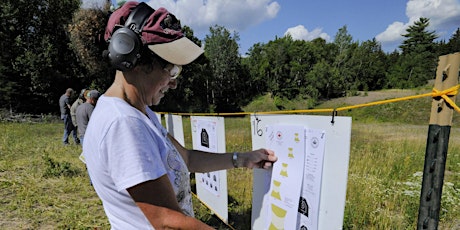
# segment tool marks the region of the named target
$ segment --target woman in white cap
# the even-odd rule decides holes
[[[104,38],[109,48],[103,53],[117,70],[113,83],[99,99],[86,130],[83,151],[89,174],[95,190],[102,201],[106,214],[113,229],[211,229],[211,227],[194,218],[189,177],[189,172],[207,172],[237,167],[260,168],[269,168],[277,159],[273,151],[261,149],[245,153],[214,154],[185,149],[164,129],[149,106],[157,105],[169,89],[175,89],[182,66],[191,62],[204,53],[202,49],[184,36],[180,24],[176,17],[163,8],[154,10],[144,3],[128,2],[112,13],[106,25]]]

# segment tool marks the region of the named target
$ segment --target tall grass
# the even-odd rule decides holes
[[[0,123],[0,197],[0,229],[110,229],[100,202],[89,182],[84,164],[78,159],[82,147],[74,145],[66,146],[61,145],[62,123]],[[428,125],[381,122],[353,120],[352,136],[344,224],[344,229],[415,229],[417,220]],[[452,127],[449,145],[440,216],[440,229],[459,229],[460,225],[460,141],[460,128]],[[229,224],[236,229],[249,229],[252,197],[252,171],[245,169],[228,170]],[[235,118],[225,117],[227,151],[244,151],[251,148],[250,123],[248,118]],[[230,228],[221,222],[204,206],[194,199],[196,216],[220,230]],[[190,118],[184,117],[185,142],[187,147],[191,147]]]
[[[393,124],[389,123],[375,124],[355,124],[353,126],[351,151],[344,226],[345,229],[416,229],[423,171],[427,133],[427,126]],[[459,227],[460,222],[456,222],[460,216],[460,191],[456,189],[455,185],[458,181],[460,175],[459,132],[458,128],[451,133],[450,144],[442,203],[442,209],[440,215],[440,229],[454,229]]]
[[[86,229],[98,227],[109,228],[105,215],[101,207],[101,203],[95,194],[89,182],[84,165],[77,159],[82,149],[78,146],[63,146],[61,141],[63,125],[59,123],[42,123],[38,124],[26,123],[0,123],[2,134],[0,138],[0,194],[1,198],[0,213],[0,229]]]

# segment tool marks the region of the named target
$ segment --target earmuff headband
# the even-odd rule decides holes
[[[141,37],[142,28],[143,28],[146,22],[146,20],[151,14],[155,12],[155,10],[154,10],[145,3],[141,1],[136,7],[130,14],[124,26],[132,30]]]
[[[141,54],[144,45],[142,39],[142,30],[147,20],[151,14],[156,11],[143,2],[137,5],[130,13],[124,25],[114,31],[109,41],[107,56],[114,67],[122,71],[128,71],[135,67],[138,60],[141,56]]]

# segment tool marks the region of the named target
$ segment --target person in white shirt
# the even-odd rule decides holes
[[[113,229],[213,229],[194,217],[192,203],[189,172],[207,172],[238,167],[269,169],[277,159],[273,151],[266,149],[261,149],[243,153],[234,153],[216,154],[186,149],[167,133],[149,106],[157,105],[169,89],[175,89],[182,66],[190,63],[202,54],[203,49],[184,36],[181,30],[180,22],[164,8],[154,10],[144,3],[126,2],[122,7],[112,13],[107,23],[104,38],[109,47],[104,53],[113,67],[117,68],[113,83],[99,99],[86,129],[83,146],[83,152],[89,175],[95,190],[102,201],[105,212]]]

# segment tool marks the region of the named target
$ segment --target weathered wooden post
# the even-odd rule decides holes
[[[418,230],[427,229],[433,230],[438,228],[441,199],[448,145],[453,113],[453,108],[447,103],[445,99],[440,96],[433,98],[431,111],[426,150],[419,210],[417,228]],[[460,52],[448,55],[440,56],[437,69],[434,89],[441,91],[457,86],[458,82],[460,63]],[[452,94],[447,96],[455,103],[456,95]]]

